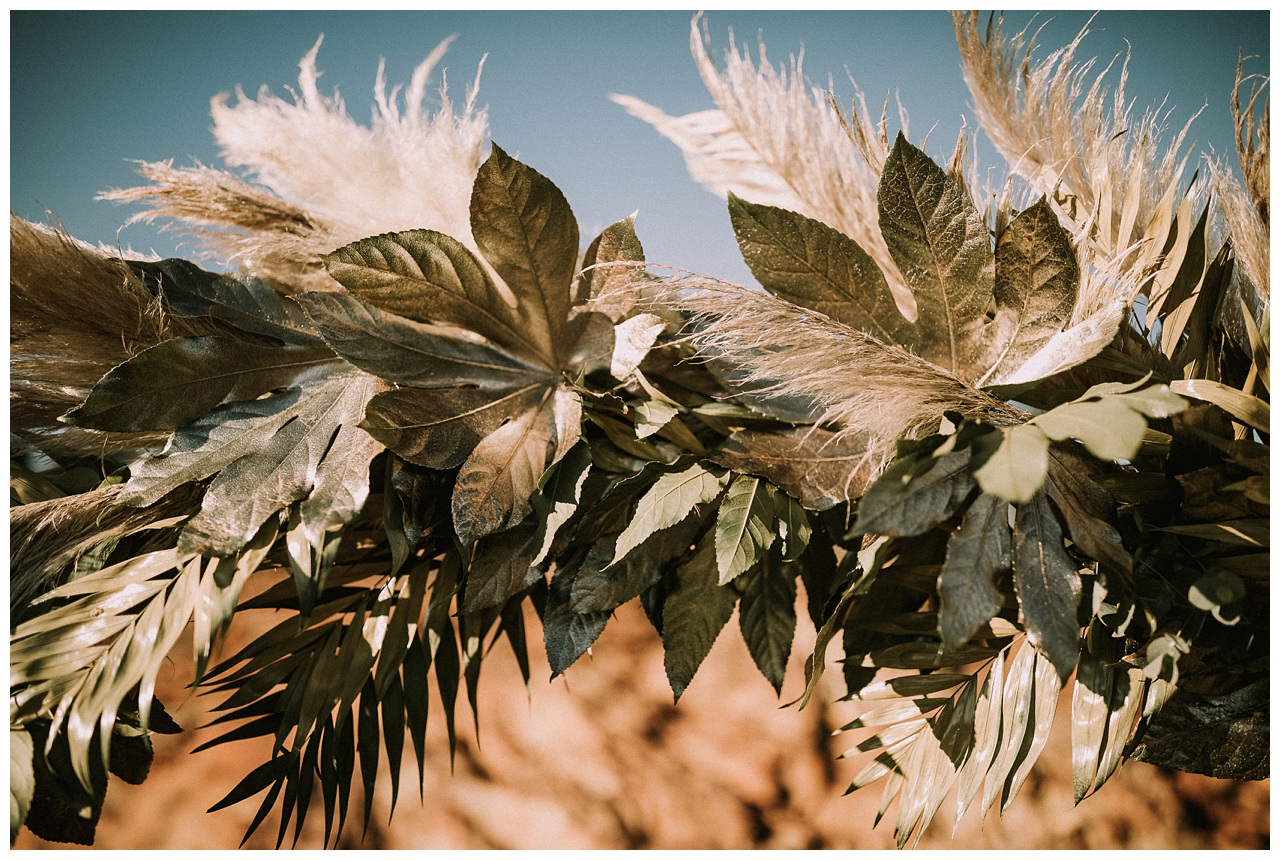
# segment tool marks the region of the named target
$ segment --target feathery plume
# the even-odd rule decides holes
[[[1238,62],[1235,87],[1232,96],[1232,111],[1236,134],[1236,146],[1243,182],[1239,181],[1225,161],[1208,159],[1212,193],[1216,205],[1220,230],[1230,235],[1242,275],[1269,301],[1270,246],[1269,227],[1269,97],[1259,104],[1266,82],[1258,83],[1255,76],[1243,77],[1243,55]],[[1245,80],[1252,80],[1247,104],[1241,109],[1240,90]]]
[[[83,401],[103,375],[138,352],[174,336],[207,333],[199,321],[164,315],[159,304],[119,257],[111,256],[58,230],[25,221],[11,214],[10,251],[10,398],[11,432],[24,444],[50,453],[95,454],[138,447],[158,438],[151,434],[108,434],[62,425],[57,418]]]
[[[614,94],[610,98],[676,144],[684,154],[691,177],[712,192],[725,197],[730,190],[749,201],[794,210],[849,235],[870,254],[884,272],[904,313],[914,320],[915,303],[889,253],[879,229],[876,202],[878,179],[889,149],[883,126],[872,126],[862,93],[857,92],[852,121],[846,121],[830,100],[827,91],[809,86],[802,73],[802,57],[792,57],[790,68],[776,69],[768,62],[762,42],[758,66],[745,49],[740,54],[731,40],[723,72],[710,56],[709,39],[697,15],[691,23],[691,49],[704,83],[719,108],[675,117],[634,97]]]
[[[1115,60],[1093,78],[1094,60],[1075,64],[1076,51],[1089,31],[1084,27],[1071,43],[1035,63],[1031,58],[1036,36],[1028,28],[1006,39],[1000,18],[994,16],[982,30],[977,12],[954,12],[953,17],[964,77],[971,93],[978,122],[1013,171],[1054,202],[1075,233],[1084,268],[1130,269],[1152,273],[1158,266],[1173,219],[1187,156],[1179,154],[1194,115],[1162,152],[1160,138],[1168,113],[1150,109],[1135,121],[1125,95],[1128,57],[1123,61],[1110,99],[1104,82]],[[1106,278],[1084,278],[1074,320],[1079,322],[1119,299],[1133,298]],[[1200,184],[1189,192],[1203,202],[1204,187]]]
[[[297,90],[292,104],[261,89],[255,101],[237,88],[235,105],[225,93],[212,100],[213,131],[228,166],[245,170],[261,187],[252,185],[230,173],[201,166],[175,169],[171,163],[144,163],[141,172],[152,185],[103,193],[102,199],[147,203],[151,208],[130,220],[168,219],[195,235],[209,255],[239,266],[287,291],[337,289],[318,259],[339,246],[382,232],[423,228],[440,230],[471,246],[469,200],[488,130],[486,110],[477,107],[479,71],[461,109],[454,109],[445,82],[439,88],[440,106],[434,113],[424,108],[428,81],[452,39],[445,39],[415,70],[407,89],[386,87],[385,64],[380,64],[375,89],[375,110],[370,127],[351,119],[340,96],[320,94],[316,60],[323,36],[301,61]]]
[[[843,433],[855,434],[868,445],[865,465],[876,475],[893,455],[896,440],[937,432],[946,410],[997,423],[1021,423],[1027,417],[1001,401],[896,345],[888,344],[826,316],[750,288],[699,276],[682,276],[665,280],[654,301],[689,315],[688,337],[701,353],[714,356],[741,371],[746,383],[759,385],[762,394],[811,400],[824,410],[822,421],[838,425]]]

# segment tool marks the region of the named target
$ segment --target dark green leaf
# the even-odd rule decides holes
[[[421,639],[415,631],[402,668],[404,695],[405,721],[413,747],[418,766],[420,793],[422,789],[425,772],[425,739],[428,713],[429,695],[428,675],[429,669],[429,659]]]
[[[603,630],[609,616],[609,612],[575,612],[570,605],[570,582],[566,582],[566,577],[559,576],[552,580],[548,601],[543,620],[545,646],[553,678],[563,673],[593,644]]]
[[[758,281],[772,293],[791,302],[816,311],[885,342],[911,347],[915,332],[897,306],[882,272],[871,257],[853,240],[822,223],[785,209],[750,203],[729,192],[728,199],[729,213],[743,258]]]
[[[658,581],[671,564],[690,551],[703,525],[704,518],[692,516],[669,528],[657,532],[647,540],[643,551],[630,554],[618,564],[612,564],[615,557],[615,538],[605,538],[593,545],[573,578],[571,596],[573,609],[580,612],[610,611],[637,596]]]
[[[1069,322],[1074,309],[1079,279],[1079,267],[1068,235],[1045,199],[1020,213],[1001,234],[996,243],[994,293],[996,304],[994,354],[979,384],[985,384],[1009,375],[1038,351]]]
[[[533,565],[537,548],[534,544],[540,530],[540,524],[532,520],[527,520],[507,530],[481,538],[475,543],[468,571],[465,589],[464,611],[473,612],[503,604],[514,595],[524,590],[541,576],[541,571]]]
[[[714,541],[704,539],[694,556],[678,569],[678,585],[665,601],[662,614],[662,633],[665,669],[676,700],[680,698],[733,612],[739,595],[732,587],[718,585]]]
[[[568,293],[579,255],[577,222],[564,196],[548,178],[511,157],[495,144],[488,159],[481,165],[474,184],[471,202],[471,227],[477,246],[517,298],[531,338],[536,339],[540,356],[555,357],[554,366],[563,366],[568,344],[557,342],[552,333],[566,320],[571,304],[587,296]],[[586,285],[579,283],[578,292],[584,292]]]
[[[751,476],[736,476],[732,481],[719,507],[715,536],[717,563],[720,585],[726,584],[755,565],[772,545],[777,535],[775,528],[776,514],[768,483]]]
[[[922,534],[951,516],[967,498],[976,483],[969,471],[970,453],[968,449],[960,449],[936,458],[926,454],[909,455],[895,460],[859,501],[855,533],[904,537]]]
[[[1121,571],[1128,572],[1132,570],[1133,560],[1123,544],[1119,534],[1111,523],[1115,515],[1115,503],[1107,492],[1098,482],[1095,467],[1085,458],[1063,446],[1059,445],[1050,447],[1049,453],[1047,493],[1062,514],[1072,541],[1076,547],[1094,559]]]
[[[946,558],[938,582],[940,597],[939,626],[944,642],[951,646],[966,642],[1003,607],[1003,596],[994,583],[995,575],[1011,567],[1011,546],[1007,500],[984,493],[979,495],[966,511],[961,525],[948,542]]]
[[[1075,667],[1079,653],[1080,627],[1076,615],[1081,589],[1078,569],[1064,549],[1061,530],[1044,492],[1038,492],[1029,503],[1017,505],[1014,523],[1013,554],[1014,581],[1030,641],[1053,665],[1064,682]]]
[[[1254,780],[1269,778],[1270,735],[1269,730],[1269,680],[1264,678],[1224,695],[1204,696],[1178,691],[1150,721],[1138,744],[1129,754],[1132,759],[1177,770],[1208,775],[1219,779]]]
[[[196,419],[225,400],[251,400],[272,389],[290,386],[324,375],[339,365],[331,351],[322,345],[302,346],[267,346],[227,336],[178,337],[150,347],[112,370],[98,382],[84,403],[66,415],[66,421],[75,426],[118,432],[176,429]]]
[[[865,463],[865,445],[854,437],[836,434],[820,428],[799,427],[785,431],[763,431],[747,429],[735,431],[710,458],[719,465],[741,472],[763,477],[795,498],[805,507],[812,510],[826,510],[841,502],[858,497],[865,489],[872,470]]]
[[[915,326],[920,338],[915,352],[962,378],[972,378],[985,347],[985,312],[994,290],[994,261],[987,227],[964,190],[922,151],[911,145],[900,132],[886,161],[878,191],[879,223],[888,249],[915,295],[918,313]]]
[[[796,588],[794,575],[781,565],[777,552],[768,552],[757,566],[743,575],[740,580],[743,589],[739,619],[741,632],[754,661],[761,672],[780,695],[796,626]]]

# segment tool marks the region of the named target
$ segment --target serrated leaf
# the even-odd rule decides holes
[[[918,313],[915,325],[921,336],[916,353],[962,378],[975,378],[975,365],[985,350],[985,312],[994,289],[994,262],[988,229],[964,190],[923,152],[910,144],[900,132],[885,163],[877,196],[881,231],[893,258],[915,295]]]
[[[1026,626],[1028,639],[1053,665],[1064,682],[1075,667],[1079,656],[1080,628],[1076,616],[1081,590],[1079,572],[1063,547],[1061,530],[1044,493],[1038,491],[1028,503],[1017,505],[1014,522],[1013,551],[1014,581]]]
[[[534,558],[537,548],[534,544],[539,531],[539,524],[531,520],[526,520],[512,528],[480,538],[475,542],[468,570],[463,609],[467,612],[475,612],[505,603],[509,599],[526,588],[539,578],[541,573],[535,566]]]
[[[795,562],[805,553],[812,535],[812,529],[807,512],[797,500],[770,484],[767,489],[774,508],[774,513],[779,535],[783,542],[782,561],[787,562]]]
[[[643,249],[635,231],[635,214],[609,226],[590,243],[584,255],[582,272],[576,295],[600,300],[593,302],[592,307],[618,321],[634,307],[636,294],[631,285],[634,279],[645,277],[641,267],[611,266],[607,264],[622,262],[641,262],[645,259]],[[615,374],[620,380],[626,377]]]
[[[719,507],[715,537],[717,565],[719,573],[719,584],[724,585],[754,566],[772,545],[777,535],[774,529],[775,511],[772,499],[768,492],[769,485],[758,478],[747,476],[734,476]]]
[[[662,636],[664,652],[664,664],[669,682],[677,702],[686,689],[721,631],[732,615],[738,600],[738,592],[731,587],[718,585],[714,541],[704,539],[694,556],[678,569],[678,585],[665,601],[662,613]]]
[[[996,243],[994,291],[996,305],[995,330],[995,354],[978,385],[1016,370],[1038,351],[1069,322],[1075,304],[1079,279],[1079,266],[1067,232],[1062,227],[1044,197],[1020,213],[1001,234]]]
[[[459,472],[452,503],[455,531],[464,545],[477,538],[515,525],[524,518],[529,499],[546,470],[560,460],[576,443],[580,429],[581,401],[577,393],[564,388],[557,388],[548,393],[538,407],[511,421],[489,435],[475,447]]]
[[[461,465],[482,440],[509,422],[537,407],[546,392],[546,380],[534,380],[527,383],[504,389],[462,388],[401,388],[376,394],[367,406],[361,426],[372,436],[409,462],[435,469],[451,469]]]
[[[947,545],[946,557],[938,581],[940,600],[939,627],[944,643],[954,646],[966,642],[1003,607],[1003,595],[995,585],[995,576],[1011,566],[1011,542],[1008,518],[1008,501],[983,492],[969,507],[958,530],[952,535]]]
[[[207,316],[227,322],[244,331],[275,338],[291,344],[319,343],[304,314],[297,305],[262,281],[242,273],[222,274],[205,271],[187,260],[166,259],[157,262],[127,261],[148,290],[177,314],[190,317]]]
[[[796,626],[796,588],[794,575],[781,565],[776,553],[767,553],[762,562],[740,580],[742,591],[739,625],[750,654],[763,675],[780,695]]]
[[[581,566],[576,571],[572,585],[572,607],[579,612],[610,611],[642,593],[659,580],[672,563],[689,552],[703,526],[703,517],[692,516],[674,526],[657,532],[646,540],[644,551],[630,554],[617,565],[612,564],[615,554],[615,538],[602,539],[592,546]]]
[[[859,501],[854,533],[904,537],[922,534],[952,515],[966,499],[974,485],[974,478],[969,474],[970,454],[969,449],[960,449],[935,458],[928,454],[899,457],[884,472]]]
[[[177,429],[225,401],[252,400],[266,391],[295,385],[320,376],[339,366],[332,352],[323,345],[301,346],[267,346],[227,336],[176,337],[145,350],[110,371],[96,384],[85,402],[64,417],[73,426],[117,432]]]
[[[721,493],[732,474],[715,467],[705,467],[698,462],[683,471],[663,474],[638,501],[633,517],[616,541],[615,564],[628,556],[630,552],[656,532],[673,526],[685,519],[697,505],[715,500]]]
[[[449,325],[467,329],[528,358],[547,360],[551,356],[542,350],[543,344],[530,336],[529,329],[521,320],[519,310],[504,300],[480,262],[467,248],[450,236],[425,229],[378,235],[344,246],[323,258],[329,274],[355,296],[382,311],[420,323]]]
[[[570,605],[571,583],[565,581],[564,576],[553,579],[543,619],[544,641],[553,679],[567,670],[594,642],[602,632],[609,617],[610,612],[577,612]]]
[[[571,303],[585,299],[586,284],[579,283],[571,296],[570,288],[579,254],[577,222],[564,196],[548,178],[510,157],[494,143],[490,156],[479,168],[471,199],[471,225],[476,244],[504,282],[518,296],[531,337],[535,339],[543,356],[556,359],[553,364],[563,367],[568,345],[556,341],[553,330],[567,318]]]
[[[795,304],[810,308],[885,342],[911,347],[917,339],[914,327],[902,316],[885,278],[873,259],[852,239],[818,221],[789,210],[747,202],[730,192],[727,197],[730,217],[743,258],[755,277],[770,292]]]
[[[736,471],[760,476],[799,500],[804,507],[813,510],[825,510],[862,494],[873,471],[865,461],[866,445],[847,435],[840,436],[820,428],[800,427],[784,431],[736,430],[710,458],[718,464]]]
[[[200,512],[187,523],[180,539],[180,547],[212,555],[228,555],[237,551],[255,535],[267,518],[285,506],[307,496],[315,486],[316,473],[341,426],[356,423],[372,391],[373,379],[362,374],[353,373],[330,378],[303,402],[296,418],[274,433],[269,442],[259,450],[247,451],[223,468],[206,491]]]

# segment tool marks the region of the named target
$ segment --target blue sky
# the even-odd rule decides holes
[[[456,94],[472,80],[482,55],[488,54],[479,90],[497,143],[552,179],[563,189],[583,226],[584,236],[638,209],[637,227],[649,259],[739,281],[750,279],[737,254],[724,203],[689,180],[679,150],[607,99],[614,92],[636,95],[674,115],[713,107],[688,51],[689,12],[437,12],[115,12],[11,12],[11,210],[31,220],[46,220],[46,210],[79,239],[112,243],[132,209],[92,200],[97,191],[137,184],[130,159],[221,164],[209,128],[209,98],[239,86],[252,95],[264,84],[279,95],[296,82],[298,61],[323,32],[321,90],[340,90],[353,117],[367,122],[378,59],[386,57],[388,82],[401,82],[442,38],[458,34],[444,62]],[[972,115],[949,14],[942,12],[711,12],[706,17],[715,52],[722,55],[732,30],[740,46],[763,38],[775,66],[804,47],[804,71],[848,101],[850,73],[874,104],[894,92],[908,110],[915,143],[931,130],[928,149],[937,159],[949,155],[963,117]],[[1233,153],[1229,100],[1238,50],[1259,57],[1250,68],[1269,74],[1269,12],[1101,12],[1080,54],[1108,59],[1131,48],[1128,94],[1140,108],[1167,100],[1173,130],[1207,103],[1191,134],[1197,148]],[[1038,41],[1047,50],[1066,44],[1089,18],[1089,13],[1054,11],[1037,17],[1048,22]],[[140,223],[119,233],[121,244],[181,256],[178,238]],[[1021,28],[1031,13],[1008,13],[1005,27]]]

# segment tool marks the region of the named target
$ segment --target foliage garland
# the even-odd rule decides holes
[[[815,96],[803,107],[839,124],[874,175],[874,218],[832,224],[789,207],[728,193],[728,211],[744,257],[765,293],[694,276],[656,277],[629,218],[610,226],[581,253],[576,218],[555,184],[495,146],[473,175],[467,236],[414,228],[351,241],[291,271],[278,253],[262,273],[214,274],[186,261],[117,259],[13,218],[14,431],[21,444],[11,463],[11,839],[23,825],[50,839],[90,843],[110,773],[131,783],[146,778],[153,732],[179,731],[152,692],[161,662],[182,635],[194,637],[197,684],[221,698],[218,743],[269,735],[275,747],[215,809],[264,794],[250,833],[279,805],[278,844],[297,836],[318,790],[328,842],[343,830],[359,765],[367,822],[381,749],[390,761],[394,805],[406,732],[422,779],[430,675],[444,704],[451,746],[459,693],[475,707],[481,662],[495,640],[507,639],[528,681],[526,601],[537,615],[554,678],[593,645],[616,608],[637,598],[662,640],[667,677],[678,700],[733,613],[760,674],[780,693],[801,604],[818,633],[800,706],[816,693],[835,641],[848,698],[869,704],[848,726],[865,761],[850,790],[883,782],[882,815],[897,796],[897,844],[912,844],[952,793],[957,814],[1011,803],[1045,745],[1062,690],[1069,688],[1076,802],[1098,790],[1126,757],[1236,780],[1268,777],[1269,294],[1265,269],[1245,271],[1234,239],[1215,240],[1198,185],[1179,195],[1175,154],[1167,194],[1145,201],[1140,183],[1101,190],[1087,163],[1036,152],[1020,198],[1009,192],[980,212],[962,155],[943,168],[906,140]],[[1033,104],[1078,97],[1082,78],[1058,53],[1012,84],[1000,26],[957,14],[956,29],[984,126],[1007,149]],[[66,296],[104,290],[121,308],[104,323],[129,351],[116,363],[56,327],[88,326],[40,303],[51,278]],[[241,651],[214,663],[217,644],[237,610],[286,609],[290,616]],[[725,79],[700,56],[704,77],[722,107],[745,87],[791,86],[733,54]],[[1243,112],[1235,101],[1244,175],[1266,173],[1269,111],[1256,121],[1257,89]],[[93,377],[57,430],[40,423],[69,382],[33,359],[59,349],[60,373]],[[1243,193],[1269,236],[1267,188],[1254,180]],[[156,186],[132,199],[161,198],[184,178],[149,165]],[[245,601],[245,583],[275,570],[289,575]],[[273,214],[322,234],[321,225],[280,205]],[[710,144],[683,138],[692,166]],[[221,177],[238,196],[241,227],[250,192]],[[681,120],[647,117],[674,139]],[[1011,100],[989,118],[992,91]]]

